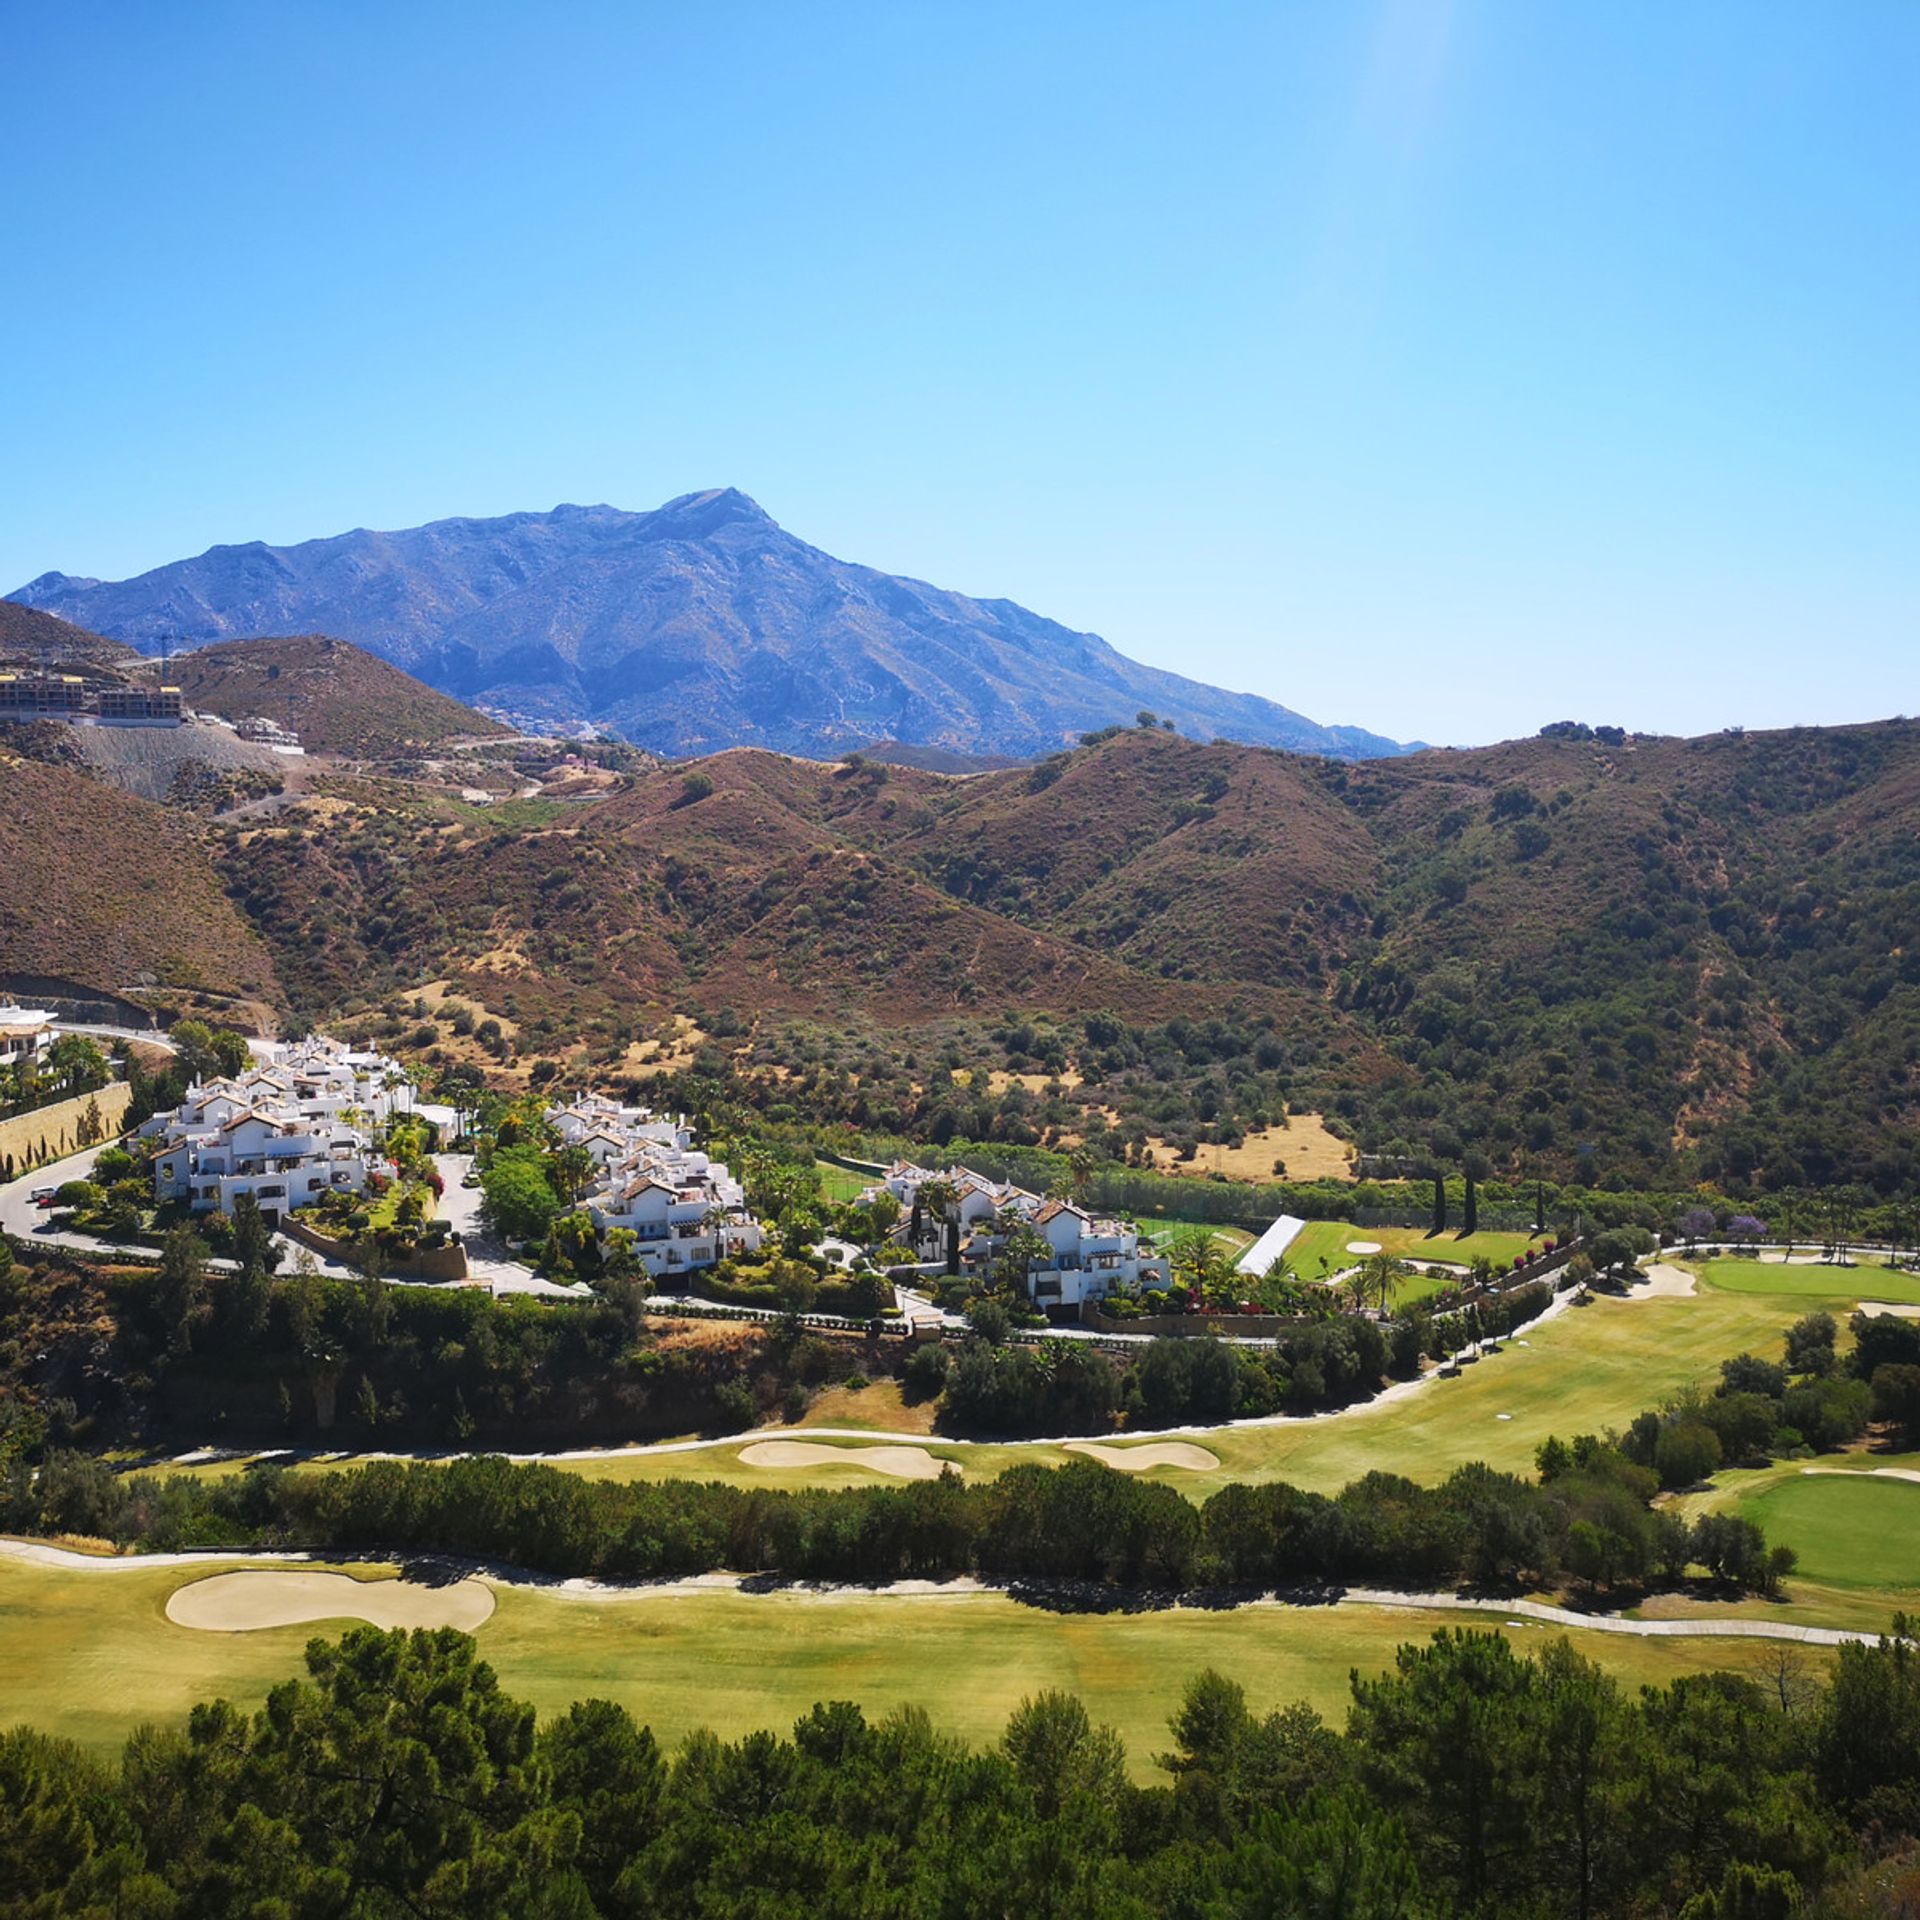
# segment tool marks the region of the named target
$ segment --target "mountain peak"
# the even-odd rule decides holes
[[[1356,759],[1397,752],[1395,743],[1355,729],[1328,729],[1261,697],[1231,693],[1129,660],[1101,641],[1003,600],[981,600],[841,561],[791,535],[736,487],[686,492],[648,513],[578,505],[378,533],[356,532],[290,547],[222,547],[125,582],[91,584],[43,576],[17,599],[151,652],[168,642],[329,634],[364,646],[442,691],[533,728],[589,720],[664,754],[697,754],[737,745],[832,757],[882,738],[964,755],[1041,756],[1150,708],[1184,733]]]
[[[750,496],[731,486],[683,494],[668,501],[646,517],[656,527],[682,537],[704,537],[726,525],[740,523],[774,530],[778,525]]]

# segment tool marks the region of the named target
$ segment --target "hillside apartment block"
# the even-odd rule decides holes
[[[957,1197],[943,1210],[923,1208],[915,1252],[926,1262],[943,1258],[949,1225],[958,1228],[960,1265],[964,1273],[982,1272],[1005,1252],[1011,1233],[1021,1224],[1033,1230],[1048,1247],[1051,1258],[1028,1269],[1027,1290],[1035,1306],[1069,1308],[1116,1293],[1171,1284],[1168,1260],[1142,1248],[1138,1231],[1119,1219],[1099,1217],[1064,1199],[1046,1198],[1008,1183],[993,1182],[962,1166],[936,1172],[904,1160],[895,1162],[879,1182],[859,1196],[865,1202],[885,1191],[899,1203],[909,1233],[916,1194],[930,1182],[943,1182]]]
[[[178,1108],[153,1116],[139,1130],[139,1137],[155,1141],[154,1190],[157,1204],[185,1202],[193,1212],[231,1213],[240,1195],[249,1193],[272,1224],[330,1192],[363,1193],[375,1175],[393,1178],[397,1170],[373,1145],[376,1130],[413,1107],[413,1088],[396,1062],[380,1054],[356,1051],[321,1035],[272,1046],[264,1062],[237,1076],[194,1085]]]
[[[27,720],[51,717],[82,725],[174,727],[183,724],[187,716],[180,688],[90,683],[81,676],[34,673],[0,672],[0,719]]]
[[[635,1234],[635,1254],[651,1279],[667,1280],[761,1249],[764,1230],[747,1208],[743,1188],[727,1167],[693,1146],[691,1130],[683,1120],[656,1116],[647,1108],[621,1106],[603,1096],[589,1095],[546,1113],[563,1143],[584,1148],[592,1158],[595,1174],[581,1202],[602,1237],[622,1229]]]
[[[29,1059],[36,1059],[45,1054],[53,1043],[55,1015],[51,1011],[6,1003],[0,1005],[0,1066],[13,1066]]]

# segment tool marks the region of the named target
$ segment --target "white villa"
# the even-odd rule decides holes
[[[562,1107],[549,1109],[546,1117],[565,1145],[586,1147],[602,1170],[640,1146],[649,1144],[684,1151],[690,1146],[692,1131],[683,1120],[658,1118],[647,1108],[622,1106],[601,1095],[588,1093]]]
[[[54,1037],[54,1014],[46,1010],[5,1003],[0,1005],[0,1066],[10,1066],[42,1056],[51,1045]]]
[[[928,1261],[943,1257],[948,1223],[957,1223],[961,1237],[960,1258],[963,1270],[979,1271],[1004,1251],[1013,1224],[1029,1226],[1050,1248],[1051,1260],[1028,1270],[1028,1293],[1038,1307],[1071,1307],[1118,1292],[1170,1284],[1170,1269],[1165,1257],[1142,1251],[1138,1231],[1121,1220],[1100,1217],[1064,1199],[1047,1199],[1008,1183],[995,1183],[961,1166],[940,1172],[898,1160],[862,1199],[890,1193],[904,1211],[903,1234],[910,1233],[914,1198],[928,1182],[943,1181],[958,1197],[937,1219],[924,1207],[915,1251]]]
[[[670,1279],[729,1258],[756,1252],[763,1243],[763,1230],[747,1209],[743,1188],[726,1166],[691,1145],[692,1131],[683,1119],[655,1116],[649,1109],[621,1107],[601,1096],[590,1095],[546,1114],[564,1143],[585,1148],[593,1158],[597,1173],[582,1202],[602,1237],[618,1229],[635,1234],[635,1254],[651,1278]]]
[[[317,1036],[271,1047],[262,1063],[233,1078],[220,1078],[191,1087],[179,1108],[151,1117],[138,1132],[157,1143],[153,1174],[157,1203],[187,1201],[192,1211],[231,1213],[240,1194],[251,1194],[271,1223],[328,1192],[363,1193],[375,1173],[392,1179],[397,1171],[372,1145],[371,1130],[413,1107],[413,1088],[395,1061]]]

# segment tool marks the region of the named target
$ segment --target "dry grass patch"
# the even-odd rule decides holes
[[[842,1385],[825,1388],[812,1401],[800,1425],[868,1427],[879,1431],[931,1435],[938,1402],[930,1398],[910,1405],[903,1399],[898,1381],[883,1380],[858,1388]]]
[[[1180,1160],[1175,1149],[1162,1139],[1150,1136],[1148,1145],[1156,1164],[1166,1171],[1204,1176],[1217,1172],[1237,1181],[1264,1182],[1276,1179],[1276,1164],[1284,1166],[1286,1178],[1297,1180],[1350,1178],[1353,1148],[1330,1131],[1319,1114],[1300,1113],[1290,1116],[1286,1123],[1247,1134],[1238,1147],[1202,1143],[1192,1160]]]

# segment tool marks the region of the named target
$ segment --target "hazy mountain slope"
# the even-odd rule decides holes
[[[483,738],[507,731],[497,722],[432,689],[377,656],[349,643],[312,635],[284,639],[226,642],[174,657],[168,673],[190,706],[234,720],[260,715],[298,731],[306,746],[363,757],[388,757],[462,738]]]
[[[594,719],[657,751],[691,755],[741,743],[828,755],[880,738],[977,754],[1041,755],[1148,706],[1184,731],[1357,759],[1400,749],[1359,729],[1322,727],[1264,698],[1224,691],[1129,661],[1096,636],[1075,632],[1004,600],[981,600],[837,560],[785,532],[746,496],[729,489],[685,496],[649,514],[575,506],[490,520],[450,520],[392,534],[362,531],[291,547],[225,546],[117,584],[45,574],[13,596],[151,650],[166,636],[200,640],[326,631],[365,646],[457,697],[547,719]]]
[[[273,1001],[279,998],[272,958],[261,937],[229,903],[193,821],[75,771],[12,757],[0,729],[0,972],[51,975],[114,991],[153,986],[170,991]]]

